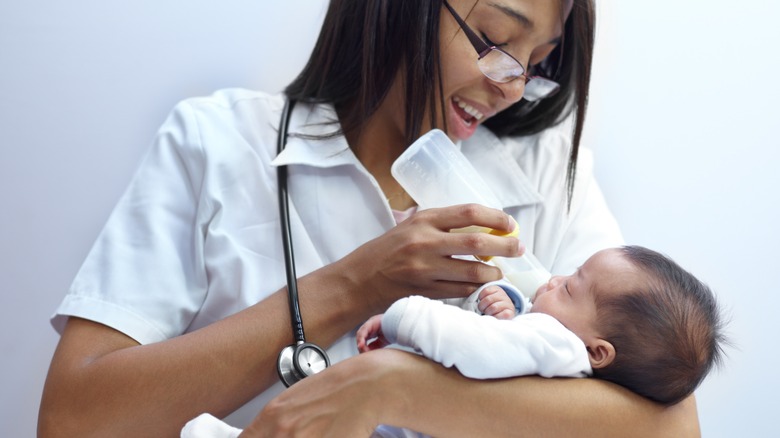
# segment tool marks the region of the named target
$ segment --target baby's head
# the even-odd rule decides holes
[[[691,394],[714,365],[721,360],[723,339],[720,315],[714,296],[708,287],[667,257],[642,247],[629,246],[600,251],[588,259],[574,274],[564,277],[554,277],[537,291],[531,311],[550,314],[582,339],[586,345],[595,377],[614,382],[650,399],[666,404],[674,404]]]

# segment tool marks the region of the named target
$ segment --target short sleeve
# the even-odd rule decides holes
[[[208,204],[201,199],[204,157],[200,143],[198,126],[191,107],[186,101],[177,105],[158,132],[152,146],[108,220],[79,271],[68,293],[52,318],[52,325],[61,332],[67,316],[75,316],[98,322],[119,330],[143,344],[164,340],[184,332],[204,300],[207,288],[203,257],[203,218],[207,216]]]

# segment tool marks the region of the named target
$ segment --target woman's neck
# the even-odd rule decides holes
[[[391,167],[394,162],[406,149],[409,145],[406,137],[404,125],[405,121],[405,110],[403,86],[403,81],[399,70],[393,83],[377,109],[366,121],[362,126],[345,133],[346,140],[356,157],[375,179],[384,193],[392,209],[399,210],[406,210],[416,204],[391,175]]]
[[[391,174],[391,166],[405,149],[405,141],[399,142],[391,142],[387,140],[392,136],[373,131],[369,123],[364,129],[360,135],[352,139],[347,136],[347,140],[356,157],[378,183],[392,209],[397,210],[405,210],[417,204],[413,200]]]
[[[370,174],[375,178],[391,207],[396,210],[406,210],[416,204],[393,177],[390,170],[393,163],[407,147],[405,136],[392,121],[393,115],[387,113],[384,103],[359,131],[344,133],[348,144],[357,158]]]

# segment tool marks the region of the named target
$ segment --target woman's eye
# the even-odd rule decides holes
[[[498,47],[502,45],[503,44],[497,44],[490,40],[485,33],[481,33],[481,35],[483,39],[488,45],[492,47],[493,46]]]

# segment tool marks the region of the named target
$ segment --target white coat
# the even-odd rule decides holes
[[[285,285],[275,166],[289,165],[290,210],[297,271],[299,277],[341,258],[395,225],[391,210],[375,179],[364,169],[341,136],[325,140],[312,140],[291,135],[284,152],[276,158],[276,134],[284,97],[245,90],[222,90],[208,97],[189,99],[178,104],[160,129],[152,147],[108,221],[51,321],[61,331],[67,315],[90,319],[119,330],[143,344],[162,341],[205,326],[256,303]],[[462,143],[463,152],[497,192],[506,212],[514,216],[521,227],[519,236],[540,261],[554,273],[570,273],[597,250],[621,244],[621,234],[592,176],[590,152],[581,150],[574,198],[567,214],[565,175],[570,141],[558,127],[527,138],[499,139],[481,127],[471,139]],[[336,125],[322,125],[337,119],[332,106],[298,104],[291,118],[290,133],[322,134],[334,131]],[[245,426],[268,400],[284,388],[278,383],[228,418],[229,423]],[[353,331],[327,349],[333,363],[357,353]]]

